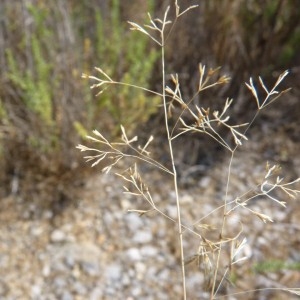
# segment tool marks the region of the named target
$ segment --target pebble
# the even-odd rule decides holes
[[[142,280],[144,277],[144,275],[146,271],[146,266],[145,264],[141,262],[137,262],[135,265],[136,277],[138,280]]]
[[[129,276],[125,273],[122,278],[122,284],[124,287],[129,286],[131,281]]]
[[[162,282],[167,282],[167,281],[170,276],[170,271],[167,269],[162,269],[164,270],[160,270],[162,271],[158,273],[158,279]]]
[[[73,289],[77,294],[82,295],[86,295],[88,291],[86,287],[81,282],[77,281],[73,284]]]
[[[76,262],[75,259],[76,258],[72,255],[67,255],[64,260],[64,261],[66,265],[67,266],[72,269],[74,266]]]
[[[67,286],[67,283],[65,278],[61,277],[56,277],[54,280],[54,285],[59,288],[63,288],[63,287]]]
[[[151,242],[153,237],[152,238],[152,233],[148,231],[145,231],[141,230],[136,232],[133,238],[133,242],[135,243],[139,243],[143,244]]]
[[[142,218],[136,213],[127,213],[124,218],[127,224],[127,225],[132,232],[134,232],[140,228],[144,225]]]
[[[185,205],[192,204],[194,201],[194,197],[192,197],[192,196],[188,194],[186,194],[182,195],[179,199],[180,203],[183,204],[187,204]]]
[[[63,291],[61,298],[61,300],[73,300],[74,298],[70,292],[68,291]]]
[[[30,234],[37,237],[41,235],[43,232],[43,228],[39,226],[35,226],[30,229]]]
[[[46,210],[43,212],[43,216],[41,216],[45,219],[52,219],[53,217],[53,211],[49,210]]]
[[[53,230],[50,236],[50,241],[54,243],[57,243],[66,241],[67,236],[66,235],[64,232],[58,229],[54,229],[56,230]]]
[[[177,206],[175,205],[168,205],[166,209],[167,213],[168,216],[175,220],[176,220],[177,216]]]
[[[131,248],[126,251],[126,256],[130,259],[128,260],[134,261],[138,261],[142,259],[141,251],[137,248]]]
[[[100,272],[100,268],[98,263],[85,261],[86,262],[81,263],[82,270],[86,273],[86,275],[94,277],[98,276],[98,275]]]
[[[158,249],[155,247],[150,245],[146,245],[141,248],[140,252],[143,257],[153,257],[157,256],[158,252]]]
[[[42,273],[44,277],[48,277],[50,275],[51,269],[49,264],[46,264],[43,266]]]
[[[9,289],[8,285],[3,281],[0,279],[0,296],[4,296],[8,293]]]
[[[209,176],[205,176],[201,178],[199,182],[199,186],[203,188],[204,188],[208,187],[211,181],[211,178]]]
[[[134,287],[131,291],[132,296],[137,297],[138,297],[142,294],[142,290],[140,286],[136,286],[138,287]]]
[[[106,278],[111,281],[119,281],[121,279],[122,273],[122,269],[120,265],[118,264],[112,264],[108,266],[107,266],[104,272]]]
[[[103,293],[102,288],[98,287],[96,287],[96,288],[92,290],[90,296],[89,300],[98,300],[103,298]]]
[[[37,299],[37,297],[39,297],[41,295],[42,289],[40,285],[33,285],[31,289],[31,294],[33,299]]]

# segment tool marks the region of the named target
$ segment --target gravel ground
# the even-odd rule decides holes
[[[137,208],[145,208],[143,201],[122,193],[122,183],[116,176],[99,174],[88,179],[84,186],[71,203],[58,212],[48,208],[41,208],[37,199],[22,199],[16,196],[9,196],[1,200],[0,223],[1,228],[0,245],[0,299],[78,300],[119,299],[181,299],[179,252],[176,235],[176,225],[153,212],[141,217],[135,213],[127,213],[128,209]],[[234,268],[232,280],[234,284],[229,286],[227,291],[232,293],[245,290],[269,287],[300,287],[300,207],[298,201],[290,199],[286,210],[270,201],[262,200],[253,203],[250,207],[271,215],[274,220],[273,224],[265,224],[244,210],[228,221],[226,234],[233,236],[239,232],[242,222],[244,230],[240,238],[247,237],[248,242],[244,253],[249,256],[248,260]],[[288,180],[300,175],[299,142],[286,138],[283,145],[279,134],[275,134],[271,146],[266,149],[251,148],[247,143],[244,150],[237,154],[237,159],[233,161],[232,182],[229,197],[233,199],[255,185],[259,176],[264,172],[264,162],[271,157],[277,157],[283,165],[283,170],[288,172]],[[226,173],[228,163],[225,157],[199,178],[184,183],[180,193],[182,203],[183,223],[189,224],[206,215],[221,204],[226,183]],[[175,199],[170,182],[166,179],[162,180],[156,172],[148,171],[145,177],[151,188],[154,201],[171,217],[176,217]],[[196,264],[189,264],[187,268],[187,279],[188,299],[208,299],[209,295],[204,290],[205,279],[201,270]],[[227,299],[296,299],[296,296],[278,291],[268,290],[228,297]],[[292,267],[253,272],[253,266],[272,259],[280,260]],[[184,234],[186,256],[195,254],[200,243],[192,235]],[[269,129],[263,129],[253,138],[255,146],[267,134]],[[204,220],[209,224],[220,224],[219,214],[213,214]],[[292,161],[285,157],[293,157]]]

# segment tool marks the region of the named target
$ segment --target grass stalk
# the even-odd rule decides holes
[[[167,136],[170,155],[171,165],[172,163],[173,176],[174,190],[176,198],[177,214],[177,220],[178,232],[180,252],[181,263],[182,281],[183,295],[183,299],[185,300],[187,299],[186,290],[185,262],[184,260],[183,237],[183,231],[181,221],[181,210],[178,189],[178,179],[176,166],[174,158],[172,139],[170,133],[168,121],[168,117],[167,102],[165,89],[166,85],[165,62],[164,39],[164,34],[162,31],[161,35],[162,43],[161,51],[162,55],[162,92],[163,98],[164,116],[166,132]]]

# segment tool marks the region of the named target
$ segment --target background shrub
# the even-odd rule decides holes
[[[1,154],[3,159],[2,176],[8,180],[6,188],[10,189],[11,176],[24,177],[28,172],[31,181],[37,174],[48,177],[52,175],[62,175],[77,168],[77,154],[73,150],[76,143],[94,126],[105,128],[113,136],[119,127],[119,121],[133,128],[136,121],[146,121],[156,108],[156,100],[149,95],[126,88],[120,88],[115,94],[95,99],[89,89],[89,83],[81,79],[82,72],[90,71],[95,64],[109,69],[109,74],[125,81],[129,80],[147,86],[157,56],[155,49],[149,48],[147,39],[137,39],[135,34],[128,35],[129,31],[124,25],[120,1],[62,1],[47,3],[43,1],[33,0],[25,3],[20,2],[2,1],[0,5],[1,13],[1,32],[0,39],[2,46],[0,50],[1,64],[0,90],[1,106]],[[154,8],[151,0],[144,2],[146,11]],[[141,56],[147,54],[147,60],[137,65],[136,60],[141,61]],[[73,172],[73,177],[78,173]]]

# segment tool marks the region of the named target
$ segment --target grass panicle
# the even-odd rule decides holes
[[[165,45],[179,18],[197,6],[191,6],[182,11],[175,0],[175,19],[170,21],[170,7],[167,7],[162,19],[153,19],[149,13],[149,24],[143,26],[133,22],[128,22],[132,31],[137,31],[146,36],[161,49],[161,60],[162,80],[161,91],[153,91],[147,88],[130,83],[115,80],[100,68],[96,68],[100,77],[83,74],[83,78],[88,78],[95,83],[91,84],[91,89],[98,89],[98,96],[106,89],[121,85],[137,89],[160,97],[164,113],[165,142],[168,149],[169,162],[168,166],[152,157],[151,148],[154,136],[150,135],[146,142],[140,146],[138,136],[129,137],[125,127],[121,126],[121,136],[119,141],[111,142],[105,138],[103,134],[96,130],[87,138],[97,146],[91,147],[83,145],[77,145],[78,150],[90,153],[84,157],[87,162],[91,162],[93,167],[105,162],[102,170],[106,173],[110,172],[117,166],[115,174],[124,180],[124,193],[143,198],[149,209],[141,209],[131,208],[130,212],[145,215],[154,211],[177,225],[178,247],[180,251],[183,299],[187,299],[186,276],[185,265],[196,262],[205,275],[206,279],[206,286],[210,291],[210,299],[221,299],[220,292],[229,277],[230,272],[233,266],[237,267],[247,260],[247,239],[243,234],[243,223],[237,231],[229,235],[225,231],[226,222],[231,215],[238,214],[242,210],[246,210],[255,217],[259,218],[264,223],[273,222],[272,217],[249,206],[249,203],[257,199],[265,198],[284,208],[288,204],[276,195],[278,191],[288,198],[295,198],[300,191],[295,188],[295,184],[299,182],[300,178],[285,183],[283,178],[278,176],[280,169],[277,165],[272,166],[268,164],[262,181],[234,199],[230,198],[229,193],[232,177],[232,163],[237,150],[248,140],[247,133],[261,111],[273,103],[288,90],[280,90],[280,85],[289,73],[285,71],[279,75],[274,85],[269,89],[260,76],[258,80],[260,86],[266,95],[261,97],[258,93],[252,78],[245,84],[253,96],[256,103],[257,109],[252,119],[242,124],[232,124],[230,115],[233,99],[226,99],[221,109],[213,111],[208,107],[202,107],[194,101],[203,91],[225,85],[230,82],[230,78],[222,74],[220,68],[214,69],[207,69],[205,65],[199,64],[199,79],[195,94],[190,99],[186,99],[181,90],[179,74],[171,74],[171,83],[167,85],[167,76],[165,54]],[[182,210],[178,181],[178,172],[174,157],[175,148],[173,143],[178,137],[190,133],[208,135],[212,140],[228,150],[231,155],[228,164],[227,182],[222,204],[205,216],[193,222],[183,222],[181,218]],[[151,183],[146,182],[140,169],[140,164],[147,164],[153,168],[159,169],[162,177],[172,178],[176,201],[177,215],[176,219],[171,218],[166,211],[161,210],[151,194]],[[199,246],[192,257],[186,257],[183,245],[186,232],[192,233],[195,239],[199,240]],[[220,224],[212,224],[208,221],[215,213],[221,213],[222,219]],[[225,267],[221,266],[222,253],[230,249],[230,257]],[[288,289],[282,286],[281,290],[295,294],[299,293],[298,289]],[[212,239],[207,233],[212,231],[217,233],[218,238]],[[224,130],[230,134],[223,134]]]

